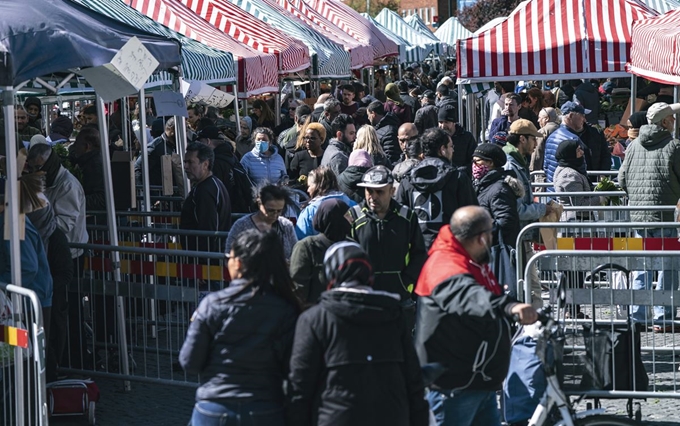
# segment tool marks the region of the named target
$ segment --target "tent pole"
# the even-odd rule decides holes
[[[236,83],[234,83],[232,87],[234,98],[233,102],[235,114],[237,136],[241,136],[240,119],[239,106],[237,89],[236,87]]]
[[[630,114],[632,114],[635,112],[637,87],[637,79],[635,75],[631,75],[631,92],[630,97],[631,95],[630,102],[631,106],[630,110]]]
[[[120,99],[120,109],[122,138],[124,143],[123,151],[129,151],[131,146],[130,135],[130,130],[128,120],[129,114],[128,101],[129,97],[126,96]]]
[[[281,80],[279,80],[279,84],[278,91],[275,95],[275,124],[276,126],[280,125],[281,119],[281,93],[284,86],[283,85]]]
[[[176,148],[182,171],[182,178],[184,193],[182,194],[183,198],[187,197],[190,191],[190,187],[184,167],[184,155],[186,148],[187,137],[186,130],[186,120],[184,116],[175,116],[175,134]],[[180,92],[182,78],[181,75],[176,78],[174,90]]]
[[[674,85],[674,103],[678,103],[678,102],[680,98],[680,86],[676,85],[675,87]],[[675,129],[674,138],[678,138],[679,132],[680,127],[677,118],[675,121]]]
[[[15,224],[19,223],[18,180],[16,138],[15,128],[14,87],[8,86],[2,88],[3,109],[5,121],[6,166],[7,170],[6,192],[4,201],[5,213],[5,222]],[[20,238],[18,226],[8,226],[9,234],[4,237],[9,240],[10,251],[11,284],[23,287],[21,279]],[[24,362],[15,362],[15,412],[16,424],[24,424],[24,408],[25,402],[24,393]],[[12,293],[12,300],[15,316],[22,317],[22,304],[19,294]],[[16,346],[14,352],[15,360],[21,360],[23,356],[20,346]]]
[[[458,88],[458,100],[457,98],[458,104],[458,122],[462,127],[464,118],[463,109],[463,85],[459,83]]]
[[[102,148],[101,151],[105,182],[107,218],[110,245],[114,248],[111,254],[112,258],[113,276],[115,283],[121,283],[120,254],[118,250],[118,238],[115,214],[114,196],[112,184],[111,165],[109,154],[108,145]],[[126,325],[125,320],[125,315],[124,300],[122,296],[116,296],[116,322],[118,331],[119,347],[119,358],[123,375],[130,375],[127,340],[125,329]],[[108,141],[109,139],[105,110],[105,104],[101,96],[97,95],[96,100],[97,112],[99,125],[100,137],[102,141]],[[124,391],[130,391],[131,387],[130,380],[124,381]]]

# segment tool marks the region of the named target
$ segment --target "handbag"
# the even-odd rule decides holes
[[[490,264],[493,272],[498,282],[512,298],[517,298],[516,253],[516,249],[504,243],[502,233],[499,229],[499,244],[492,246],[490,250]]]

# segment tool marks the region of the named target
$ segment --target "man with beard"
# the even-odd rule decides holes
[[[456,210],[448,225],[441,228],[418,280],[415,292],[418,296],[418,320],[415,331],[415,346],[421,365],[437,362],[448,367],[428,391],[427,399],[439,425],[471,426],[476,425],[501,426],[496,393],[500,389],[508,370],[511,352],[511,318],[517,314],[520,324],[530,324],[536,321],[537,313],[531,305],[520,303],[504,293],[488,265],[493,235],[494,221],[483,207],[469,206]]]
[[[456,153],[450,160],[453,166],[463,168],[467,171],[469,177],[471,175],[472,159],[473,153],[478,145],[472,134],[464,129],[461,125],[457,123],[457,109],[450,105],[441,106],[438,113],[439,128],[444,130],[451,138],[453,142],[453,146]]]
[[[24,102],[24,107],[27,113],[28,117],[28,126],[35,128],[43,132],[44,122],[41,114],[42,106],[40,99],[36,97],[32,96],[27,98]]]
[[[332,133],[335,137],[330,140],[328,147],[325,151],[321,162],[321,166],[329,166],[338,177],[348,166],[349,155],[352,151],[352,147],[356,138],[356,130],[353,118],[345,114],[340,114],[332,121]]]
[[[15,118],[16,132],[20,135],[22,142],[30,142],[31,138],[35,135],[41,134],[40,130],[36,128],[29,126],[29,116],[25,109],[22,105],[15,105]]]
[[[410,174],[406,175],[401,182],[395,197],[397,201],[409,207],[415,211],[425,240],[426,246],[430,247],[440,229],[457,209],[464,206],[478,204],[476,196],[469,176],[463,171],[451,165],[451,160],[454,156],[454,147],[450,136],[442,129],[434,128],[427,131],[419,138],[425,158],[411,170]]]
[[[520,119],[519,112],[521,105],[521,97],[515,93],[505,94],[504,104],[504,108],[501,116],[493,120],[490,126],[489,136],[489,140],[492,141],[495,134],[500,131],[507,132],[511,124],[516,120]]]

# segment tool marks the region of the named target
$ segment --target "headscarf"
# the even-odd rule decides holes
[[[325,272],[325,276],[328,284],[328,288],[366,286],[372,286],[374,277],[373,273],[373,269],[367,254],[356,242],[343,241],[333,244],[327,251],[324,258]]]
[[[583,174],[587,177],[587,173],[585,173],[585,157],[583,156],[579,158],[576,157],[576,150],[581,144],[581,142],[577,140],[566,140],[561,142],[557,148],[555,153],[555,157],[558,162],[558,165],[564,167],[569,167]]]
[[[59,156],[56,151],[52,150],[50,155],[41,170],[46,173],[46,187],[49,188],[53,186],[54,182],[59,171],[61,166],[61,162]]]
[[[640,112],[636,112],[630,115],[628,121],[632,124],[631,128],[627,130],[627,135],[629,139],[636,139],[639,135],[639,129],[644,125],[648,124],[646,116],[646,112],[642,111]]]
[[[348,204],[337,198],[331,198],[321,202],[313,218],[313,228],[320,233],[324,234],[327,238],[334,242],[342,241],[348,236],[351,229],[349,221],[344,217],[349,208]]]
[[[401,106],[403,103],[398,86],[397,85],[393,83],[388,83],[385,89],[385,93],[386,97],[397,105]]]
[[[364,167],[368,168],[373,167],[373,161],[370,155],[366,150],[362,149],[358,149],[351,152],[348,162],[348,166]]]

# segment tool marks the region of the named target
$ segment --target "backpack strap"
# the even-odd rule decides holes
[[[362,214],[363,214],[361,205],[358,204],[354,206],[349,210],[351,215],[353,218],[355,220],[362,216]]]

